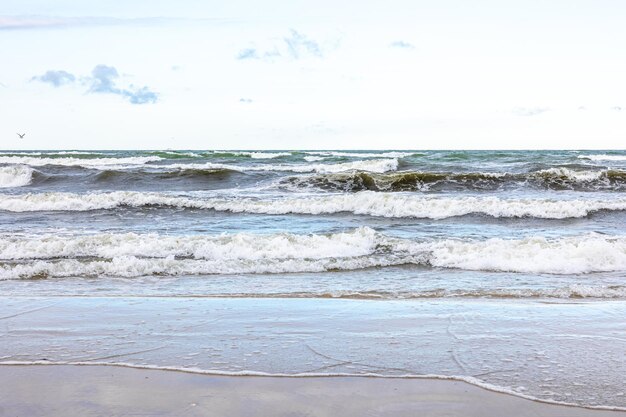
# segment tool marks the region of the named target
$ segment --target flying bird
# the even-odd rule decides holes
[[[21,134],[19,133],[16,134],[21,138],[19,139],[23,139],[26,133]]]

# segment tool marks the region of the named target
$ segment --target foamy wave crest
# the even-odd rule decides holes
[[[0,167],[0,188],[21,187],[30,184],[34,173],[33,169],[27,166],[23,165],[17,165],[13,166],[6,166]]]
[[[340,157],[363,158],[402,158],[416,154],[413,152],[401,152],[393,151],[374,153],[376,152],[364,153],[355,152],[327,151],[310,151],[304,153],[311,155],[318,155],[328,157]]]
[[[282,234],[265,236],[242,234],[228,236],[176,237],[128,234],[62,238],[51,236],[32,238],[7,237],[0,243],[0,252],[4,259],[22,261],[18,263],[5,263],[0,266],[0,279],[13,279],[80,276],[108,276],[131,277],[151,275],[184,275],[307,272],[322,272],[332,270],[348,270],[413,263],[412,255],[397,256],[378,244],[386,238],[369,228],[360,228],[351,232],[326,235],[304,235]],[[28,257],[31,262],[23,262]]]
[[[304,159],[305,161],[310,162],[315,162],[323,160],[327,158],[328,157],[318,156],[305,156]]]
[[[577,171],[573,170],[563,167],[556,167],[543,170],[537,171],[532,174],[540,177],[557,178],[561,177],[572,181],[587,182],[596,181],[607,175],[607,171],[591,171],[587,170],[583,171]]]
[[[38,151],[4,151],[0,153],[0,155],[7,155],[20,157],[29,156],[44,156],[67,155],[106,155],[102,152],[86,151],[46,151],[42,152]]]
[[[579,155],[578,158],[581,159],[597,160],[620,161],[626,161],[626,155],[619,155],[599,154],[594,154],[590,155]]]
[[[291,156],[291,152],[274,152],[276,153],[268,152],[238,152],[237,154],[241,155],[245,155],[249,156],[253,159],[273,159],[285,156]]]
[[[0,210],[16,212],[47,211],[83,211],[132,207],[157,206],[183,208],[206,209],[239,213],[272,214],[332,214],[346,212],[362,215],[396,218],[425,218],[438,219],[475,214],[485,215],[498,218],[529,217],[551,219],[580,218],[598,211],[617,211],[626,210],[626,198],[554,200],[550,199],[528,198],[505,199],[497,197],[433,197],[420,195],[366,191],[349,194],[339,194],[315,196],[274,198],[227,196],[203,197],[181,196],[161,193],[120,191],[82,194],[58,192],[11,195],[0,195]]]
[[[127,234],[103,234],[84,236],[58,236],[54,235],[26,236],[7,235],[0,238],[0,279],[13,279],[84,276],[115,276],[119,277],[261,273],[323,272],[333,270],[350,270],[411,264],[441,268],[450,268],[467,270],[555,274],[578,274],[626,270],[626,237],[612,237],[592,235],[554,239],[534,237],[517,240],[491,239],[482,241],[466,240],[419,241],[389,237],[365,226],[349,232],[321,235],[300,235],[284,233],[269,235],[240,234],[211,236],[172,236]],[[600,296],[603,291],[591,288],[586,296]],[[615,297],[622,293],[622,289],[608,295]]]
[[[42,235],[33,237],[11,235],[0,236],[0,259],[9,260],[89,257],[110,258],[125,256],[164,258],[168,257],[222,260],[241,259],[250,260],[273,259],[317,259],[337,257],[355,257],[369,255],[375,252],[376,246],[383,237],[370,228],[362,227],[351,232],[323,235],[299,235],[286,233],[270,235],[262,235],[243,233],[231,235],[205,236],[163,236],[155,234],[137,234],[133,233],[72,236]]]
[[[432,244],[429,264],[436,267],[454,268],[469,270],[515,272],[562,274],[575,274],[626,270],[626,237],[589,236],[573,237],[549,240],[544,237],[531,237],[519,240],[491,239],[482,242],[448,240]]]
[[[398,159],[376,159],[333,164],[278,164],[252,165],[248,166],[238,165],[209,163],[199,164],[172,164],[163,166],[163,169],[174,169],[178,170],[193,169],[228,169],[242,172],[253,171],[276,171],[281,172],[314,173],[334,173],[357,170],[380,173],[397,170],[398,166]]]
[[[32,166],[43,166],[47,165],[68,166],[76,166],[89,168],[110,167],[122,167],[128,165],[135,166],[157,161],[163,159],[157,156],[137,157],[107,158],[81,158],[67,157],[57,158],[25,156],[0,156],[0,163],[5,164],[22,164]]]

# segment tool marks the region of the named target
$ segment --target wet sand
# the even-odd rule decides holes
[[[497,417],[505,415],[559,417],[624,417],[626,412],[596,410],[548,404],[490,391],[462,382],[441,380],[353,377],[308,377],[302,378],[213,376],[169,371],[136,369],[112,366],[31,365],[27,366],[0,366],[0,415],[9,417],[26,416],[172,416],[377,416],[430,416]]]

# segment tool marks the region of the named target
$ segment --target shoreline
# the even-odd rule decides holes
[[[268,378],[291,379],[332,379],[337,378],[360,379],[416,380],[427,381],[447,381],[461,383],[496,394],[509,396],[542,404],[595,411],[623,412],[626,417],[626,408],[617,406],[603,405],[589,405],[556,401],[556,400],[543,399],[515,391],[508,388],[490,384],[477,378],[466,376],[426,374],[422,375],[388,375],[372,373],[366,374],[334,373],[309,373],[303,374],[271,373],[255,371],[242,371],[234,372],[165,366],[141,365],[119,362],[77,362],[49,361],[45,360],[37,361],[4,361],[0,360],[0,374],[5,367],[35,367],[39,366],[50,367],[108,367],[148,371],[169,372],[211,377],[242,378]]]
[[[67,298],[60,302],[43,299],[22,299],[5,297],[0,316],[6,319],[8,337],[0,352],[0,365],[115,365],[135,368],[169,370],[208,375],[288,376],[292,380],[311,376],[336,377],[372,376],[396,380],[433,378],[462,381],[493,391],[548,404],[562,404],[593,410],[624,410],[624,398],[621,392],[622,341],[609,336],[621,331],[622,325],[605,319],[622,313],[624,306],[617,302],[564,304],[471,302],[396,302],[384,304],[352,300],[284,300],[188,299],[184,301],[163,299]],[[594,349],[588,344],[571,342],[591,339]],[[594,357],[598,346],[602,347],[602,357]],[[553,378],[554,383],[544,383],[543,378]],[[598,322],[607,323],[600,329],[595,326]]]
[[[626,411],[593,409],[576,406],[555,404],[523,398],[513,394],[500,393],[462,381],[419,377],[414,378],[353,376],[303,376],[299,377],[212,375],[183,371],[151,369],[106,364],[76,365],[49,364],[45,365],[0,365],[0,380],[5,388],[0,393],[0,410],[7,415],[53,416],[60,415],[119,415],[142,412],[152,415],[182,416],[209,415],[259,415],[286,416],[291,415],[328,416],[335,415],[356,416],[371,413],[382,416],[410,416],[418,412],[422,416],[497,416],[514,411],[516,416],[575,417],[591,416],[604,417],[626,417]]]

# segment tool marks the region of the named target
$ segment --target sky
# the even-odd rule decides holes
[[[0,1],[0,149],[625,149],[626,141],[626,2],[619,0],[491,0],[400,0],[345,2],[332,1],[220,0],[110,0],[105,2],[58,0]],[[27,133],[22,140],[15,133]]]

